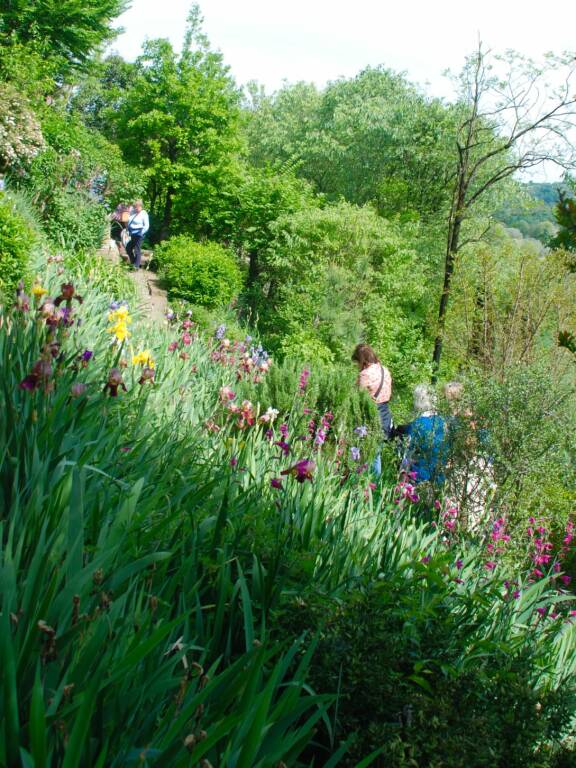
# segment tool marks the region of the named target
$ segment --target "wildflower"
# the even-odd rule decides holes
[[[455,564],[456,568],[460,571],[463,567],[463,561],[460,559],[458,559]]]
[[[271,487],[278,489],[282,488],[282,480],[279,478],[272,478],[270,482]]]
[[[86,383],[79,382],[75,382],[77,383],[72,384],[70,391],[71,396],[75,398],[80,397],[85,394],[87,387]]]
[[[352,446],[350,449],[351,457],[353,461],[359,461],[360,459],[360,450],[358,447]]]
[[[271,441],[273,438],[274,437],[274,433],[273,429],[268,428],[264,433],[264,436],[266,440]]]
[[[226,325],[224,324],[220,324],[222,325],[219,325],[215,332],[215,338],[219,340],[220,340],[224,337],[226,330]]]
[[[518,599],[520,598],[520,592],[519,590],[515,590],[512,594],[513,599],[517,600]]]
[[[571,581],[571,577],[568,575],[565,574],[560,577],[564,585],[567,586],[569,585]]]
[[[279,427],[279,431],[283,438],[285,439],[288,435],[288,426],[286,423],[282,423]]]
[[[424,564],[428,564],[430,562],[431,558],[432,557],[428,555],[421,558],[421,562]]]
[[[34,392],[40,385],[44,384],[45,388],[45,392],[49,390],[48,381],[52,373],[52,366],[49,360],[45,359],[39,359],[34,365],[31,373],[24,378],[20,383],[19,388]]]
[[[189,319],[187,319],[182,322],[182,327],[184,330],[188,330],[193,327],[194,323]]]
[[[189,359],[190,357],[190,356],[187,352],[183,351],[179,353],[179,358],[185,361]]]
[[[128,391],[123,381],[121,371],[117,368],[111,368],[109,375],[108,380],[104,387],[104,393],[108,390],[111,397],[118,397],[118,389],[121,387],[124,391]]]
[[[73,299],[76,299],[80,305],[83,301],[82,296],[78,295],[75,290],[74,284],[70,282],[61,284],[61,293],[55,300],[55,305],[58,306],[64,301],[65,301],[69,307]]]
[[[181,339],[182,343],[186,346],[189,346],[192,342],[192,337],[188,332],[184,332],[186,333],[183,333]]]
[[[93,351],[86,349],[79,357],[79,359],[83,367],[86,367],[89,361],[92,359],[93,355]]]
[[[145,365],[150,368],[154,370],[155,365],[154,361],[151,355],[149,350],[145,350],[140,352],[132,357],[132,364],[135,365],[142,364],[140,365]]]
[[[47,294],[47,290],[38,283],[35,283],[32,288],[31,292],[35,299],[39,299],[43,296]]]
[[[326,434],[325,430],[321,429],[319,429],[316,434],[314,440],[314,445],[317,447],[321,447],[324,443],[326,439]]]
[[[439,511],[441,508],[441,503],[437,498],[434,502],[434,508]]]
[[[367,437],[368,432],[368,428],[364,425],[360,425],[353,430],[356,435],[362,439]]]
[[[113,324],[107,329],[107,332],[113,334],[120,343],[124,342],[130,335],[127,327],[131,322],[131,317],[128,311],[127,305],[123,304],[110,312],[108,316],[108,321]]]
[[[308,369],[304,369],[300,376],[299,383],[298,387],[300,394],[304,394],[308,383],[308,379],[310,375],[310,371]]]
[[[284,456],[288,456],[290,452],[290,447],[288,443],[283,440],[279,440],[281,441],[274,442],[274,445],[279,447],[281,450]]]
[[[141,385],[147,382],[154,383],[155,372],[153,367],[147,366],[143,368],[139,382],[140,386]]]
[[[205,426],[208,431],[213,433],[217,433],[220,431],[220,427],[211,419],[210,419],[205,422]]]
[[[234,391],[228,386],[224,386],[220,388],[219,395],[221,402],[226,403],[235,399],[236,395]]]
[[[496,562],[492,561],[487,561],[484,565],[485,568],[489,571],[493,571],[496,567]]]
[[[313,461],[306,459],[302,459],[288,469],[281,472],[281,475],[291,475],[300,483],[304,483],[306,479],[313,480],[313,473],[315,469],[315,464]]]
[[[236,457],[232,457],[230,460],[230,465],[233,469],[234,468],[237,466],[238,460]]]
[[[165,317],[168,322],[171,322],[176,319],[176,315],[174,311],[168,309],[165,313]]]
[[[269,407],[265,413],[259,419],[260,423],[265,424],[269,424],[273,423],[277,416],[278,416],[279,412],[278,410],[271,407]]]

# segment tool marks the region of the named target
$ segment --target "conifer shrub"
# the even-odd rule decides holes
[[[242,286],[242,273],[232,253],[216,243],[199,243],[183,234],[172,238],[159,246],[155,252],[161,276],[166,282],[171,298],[182,299],[203,307],[212,308],[226,305],[238,295]]]

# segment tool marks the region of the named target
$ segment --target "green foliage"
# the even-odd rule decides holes
[[[114,36],[111,23],[126,7],[125,0],[96,0],[88,4],[78,0],[13,0],[3,5],[0,23],[0,40],[5,47],[15,43],[28,44],[44,56],[58,60],[60,69],[66,71],[69,67],[85,66],[91,53]]]
[[[572,197],[560,192],[558,201],[555,210],[555,217],[559,226],[559,230],[555,238],[552,239],[551,244],[553,247],[564,248],[570,251],[576,251],[576,203]]]
[[[13,195],[0,193],[0,296],[4,301],[13,299],[14,293],[19,280],[28,278],[34,266],[33,259],[34,251],[41,242],[38,230],[22,213],[20,209],[22,205]]]
[[[322,209],[309,209],[279,218],[272,228],[276,236],[262,260],[257,308],[260,326],[267,341],[275,350],[291,349],[302,332],[307,346],[316,344],[324,360],[328,349],[336,361],[347,361],[355,344],[363,338],[376,347],[386,365],[392,360],[394,374],[401,386],[412,380],[415,359],[425,354],[423,339],[423,302],[426,280],[423,266],[409,244],[414,231],[409,226],[384,221],[370,209],[342,203]]]
[[[178,56],[167,40],[149,40],[136,64],[137,73],[121,102],[105,113],[128,162],[139,168],[146,178],[151,211],[156,222],[152,237],[163,240],[172,233],[185,232],[198,235],[210,235],[236,173],[234,155],[239,147],[237,135],[238,95],[220,54],[210,50],[207,40],[200,30],[201,20],[197,6],[192,7],[182,53]]]
[[[54,108],[46,111],[42,119],[42,129],[49,147],[35,158],[23,183],[32,190],[39,204],[50,199],[55,186],[63,190],[88,194],[113,207],[120,203],[130,202],[140,196],[144,187],[139,173],[126,164],[118,147],[108,141],[97,131],[87,128],[78,118],[69,115],[61,109]]]
[[[545,764],[541,754],[542,744],[560,736],[570,717],[574,693],[530,685],[532,670],[545,646],[546,638],[533,638],[529,633],[517,635],[507,608],[490,597],[479,581],[460,590],[451,590],[441,575],[451,564],[441,554],[428,565],[421,565],[400,574],[391,574],[384,565],[380,583],[366,585],[340,604],[303,601],[282,618],[289,626],[313,623],[321,638],[311,672],[312,684],[318,689],[338,692],[336,733],[341,741],[356,735],[344,765],[357,765],[361,758],[381,747],[383,755],[373,764],[385,768],[405,768],[412,765],[483,768],[488,765],[541,768]],[[498,621],[492,623],[490,611],[497,611]]]
[[[194,304],[211,308],[226,305],[239,294],[242,284],[242,275],[234,254],[216,243],[197,243],[192,238],[182,235],[172,238],[159,246],[155,251],[155,257],[158,262],[161,276],[165,280],[172,297],[186,300]]]
[[[344,197],[347,201],[361,205],[372,200],[386,217],[407,210],[426,218],[444,211],[448,203],[445,179],[452,168],[452,145],[455,125],[452,111],[439,101],[427,99],[402,76],[383,68],[367,68],[355,78],[333,82],[321,93],[314,86],[302,83],[284,86],[272,99],[253,94],[253,103],[246,129],[253,161],[259,165],[290,162],[298,164],[299,173],[332,199]]]
[[[43,211],[46,233],[56,247],[75,252],[85,250],[98,248],[102,242],[105,231],[106,221],[103,208],[97,201],[80,192],[66,191],[54,189],[48,200],[44,200]]]

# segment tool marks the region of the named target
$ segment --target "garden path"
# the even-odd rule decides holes
[[[160,287],[157,275],[149,270],[149,264],[151,260],[152,252],[144,250],[142,254],[142,268],[136,271],[130,270],[129,275],[135,286],[137,298],[137,304],[145,319],[154,322],[163,321],[168,305],[167,291]],[[103,240],[101,248],[97,250],[96,255],[116,264],[120,264],[122,260],[115,242],[108,237]]]

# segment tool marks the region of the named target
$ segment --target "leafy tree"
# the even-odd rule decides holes
[[[298,178],[289,170],[275,172],[270,169],[246,168],[243,174],[234,199],[232,209],[232,225],[231,240],[238,250],[247,256],[249,263],[247,288],[252,288],[259,276],[261,255],[269,245],[273,238],[272,224],[282,215],[288,215],[307,207],[316,207],[320,202],[306,182]]]
[[[107,115],[115,124],[113,128],[127,160],[141,169],[147,184],[147,194],[156,223],[154,238],[165,239],[171,231],[190,231],[202,235],[211,233],[213,211],[219,199],[225,196],[235,172],[234,155],[240,147],[237,133],[238,111],[238,94],[219,53],[211,51],[207,40],[201,31],[201,19],[198,7],[192,6],[182,54],[178,55],[167,40],[156,40],[146,43],[143,54],[136,63],[137,73],[124,99],[115,112],[108,110]]]
[[[425,357],[423,300],[426,290],[425,268],[409,244],[415,227],[385,221],[369,207],[360,208],[343,202],[323,209],[306,209],[279,218],[272,227],[275,237],[262,258],[257,308],[261,327],[270,345],[291,354],[299,347],[315,349],[318,357],[349,361],[352,347],[362,338],[373,344],[391,366],[396,380],[405,383],[417,374],[418,363]]]
[[[111,26],[113,20],[123,12],[127,6],[126,0],[92,0],[88,3],[81,0],[2,0],[0,7],[0,45],[6,48],[15,43],[30,44],[43,56],[58,58],[62,63],[62,68],[85,66],[92,52],[113,37],[115,33]]]
[[[402,76],[383,68],[368,68],[351,80],[341,79],[331,84],[320,94],[314,86],[303,83],[285,87],[270,99],[252,89],[252,102],[246,129],[253,163],[296,162],[299,174],[311,181],[319,191],[334,199],[343,198],[359,205],[373,200],[385,216],[409,210],[425,218],[445,210],[450,202],[447,193],[449,146],[447,139],[454,122],[453,111],[438,100],[427,99]]]
[[[453,166],[454,170],[449,188],[452,200],[448,217],[443,286],[438,309],[437,331],[432,361],[435,376],[440,364],[448,306],[457,256],[470,238],[463,236],[463,226],[475,215],[478,205],[493,189],[519,171],[535,167],[549,160],[568,167],[576,161],[576,155],[567,135],[576,114],[576,97],[573,93],[571,79],[574,72],[574,57],[566,55],[561,57],[548,56],[544,69],[538,69],[534,63],[512,52],[500,60],[506,67],[503,77],[492,73],[492,56],[480,46],[476,53],[468,59],[459,79],[459,108],[461,117],[456,136]],[[560,77],[562,86],[556,87],[547,80]]]

